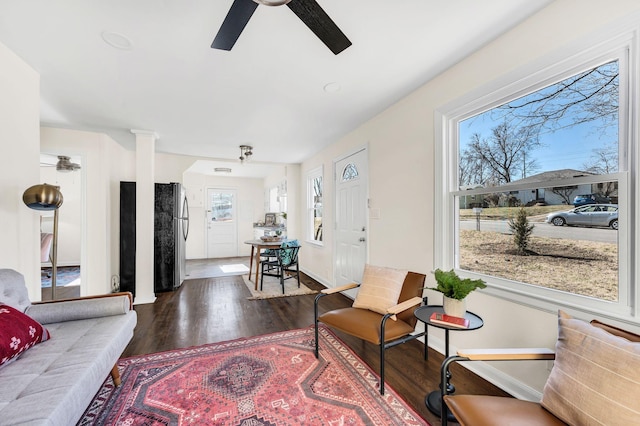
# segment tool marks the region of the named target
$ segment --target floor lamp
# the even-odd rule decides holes
[[[50,185],[45,183],[30,187],[23,193],[23,201],[27,207],[35,210],[46,211],[54,210],[53,236],[51,261],[52,265],[52,274],[51,278],[52,288],[52,299],[55,299],[57,268],[57,245],[58,223],[58,208],[63,204],[63,197],[58,186]]]

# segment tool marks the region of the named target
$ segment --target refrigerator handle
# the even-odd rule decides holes
[[[182,226],[183,236],[185,241],[186,241],[188,236],[189,230],[189,213],[188,202],[186,197],[184,197],[183,200],[183,209]]]

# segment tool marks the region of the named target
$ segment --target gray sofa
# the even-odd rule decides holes
[[[16,308],[42,324],[50,333],[50,339],[34,346],[24,352],[15,360],[0,367],[0,425],[52,425],[69,426],[77,422],[106,378],[111,374],[115,382],[119,385],[119,376],[116,363],[132,337],[137,320],[136,314],[132,307],[130,294],[113,294],[102,296],[32,304],[29,300],[23,276],[14,270],[0,268],[0,302]]]

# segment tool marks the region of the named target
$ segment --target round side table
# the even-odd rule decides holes
[[[417,308],[414,314],[417,319],[425,323],[425,332],[428,325],[445,330],[445,360],[449,355],[449,331],[470,331],[478,329],[484,325],[482,318],[471,312],[467,311],[464,318],[469,320],[469,328],[462,328],[439,323],[430,322],[430,318],[433,313],[440,313],[444,314],[444,310],[442,305],[428,305]],[[441,416],[442,406],[442,395],[440,390],[436,390],[429,393],[425,399],[425,404],[430,411],[437,416]],[[446,389],[448,394],[452,394],[456,391],[454,387],[450,382],[450,373],[447,377]],[[449,420],[455,421],[455,417],[450,412],[448,415]],[[425,345],[428,345],[428,332],[425,335]]]

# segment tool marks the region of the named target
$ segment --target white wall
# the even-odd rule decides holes
[[[434,171],[434,110],[511,71],[527,65],[601,26],[640,10],[640,3],[632,0],[610,2],[559,0],[439,76],[302,164],[300,182],[303,191],[307,172],[321,165],[325,166],[324,215],[328,224],[333,223],[334,195],[332,161],[341,155],[368,143],[370,167],[370,207],[380,209],[380,219],[369,220],[369,263],[393,266],[427,274],[428,284],[434,285],[432,273],[434,253],[440,248],[434,244]],[[451,347],[472,347],[539,346],[553,348],[556,340],[556,314],[540,311],[476,292],[468,298],[468,309],[481,315],[486,325],[478,331],[451,333]],[[487,369],[482,371],[503,386],[527,396],[541,390],[548,373],[546,362],[491,364],[499,370]],[[324,232],[324,247],[308,245],[300,254],[302,269],[331,287],[333,274],[333,231],[328,227]],[[439,330],[430,330],[430,343],[442,351],[443,333]],[[441,295],[427,290],[430,303],[441,303]],[[304,197],[300,197],[299,208],[304,209]]]
[[[113,199],[113,188],[121,176],[127,176],[125,171],[130,164],[130,154],[109,137],[103,134],[84,131],[41,127],[41,148],[43,152],[53,153],[62,152],[82,156],[82,173],[84,178],[83,199],[82,244],[84,248],[81,261],[81,295],[105,294],[111,291],[111,277],[114,272],[112,258],[113,254],[112,241],[119,241],[113,238],[114,227],[117,228],[118,216],[114,216],[118,198]]]
[[[0,43],[0,233],[0,268],[12,268],[24,275],[31,301],[41,300],[40,287],[40,248],[39,213],[26,207],[22,200],[22,194],[29,187],[40,183],[39,170],[39,75],[18,57]]]
[[[253,238],[253,223],[264,219],[264,194],[263,179],[218,177],[196,173],[186,172],[184,176],[184,183],[189,201],[190,215],[190,227],[186,250],[187,259],[200,259],[207,258],[206,223],[206,197],[208,188],[216,188],[233,189],[237,190],[238,212],[238,256],[249,256],[251,246],[242,243]]]

